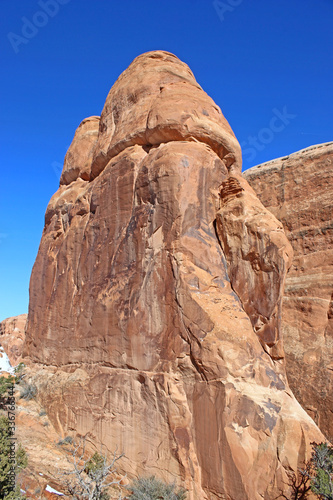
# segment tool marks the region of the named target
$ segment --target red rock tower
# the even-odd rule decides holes
[[[318,428],[293,397],[286,380],[280,326],[280,308],[286,274],[293,252],[280,223],[260,202],[241,174],[241,149],[222,112],[197,83],[189,67],[169,52],[158,51],[140,55],[118,79],[108,95],[101,117],[88,118],[81,123],[66,156],[60,186],[47,207],[43,236],[31,279],[25,356],[42,369],[35,382],[43,386],[43,403],[55,424],[125,452],[124,468],[132,475],[156,473],[183,483],[189,492],[189,500],[246,499],[274,499],[286,485],[286,471],[295,470],[311,453],[310,441],[323,439]]]

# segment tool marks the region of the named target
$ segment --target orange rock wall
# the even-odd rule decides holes
[[[299,401],[329,439],[333,440],[333,268],[333,143],[327,143],[305,149],[289,156],[260,165],[245,172],[244,176],[252,186],[261,201],[283,224],[287,236],[294,250],[294,257],[292,266],[287,276],[283,302],[282,329],[285,345],[287,373],[291,388]]]
[[[124,468],[130,476],[156,473],[166,479],[177,479],[189,490],[189,500],[239,499],[274,499],[287,482],[286,470],[295,470],[311,453],[310,441],[323,439],[317,427],[296,401],[287,384],[279,322],[283,286],[292,251],[280,223],[261,204],[245,180],[240,178],[241,149],[219,107],[201,90],[188,67],[171,54],[159,51],[139,56],[114,84],[106,101],[97,130],[97,117],[83,121],[76,133],[65,160],[61,186],[48,205],[43,235],[31,278],[25,357],[34,367],[41,401],[60,433],[79,433],[92,442],[102,441],[110,450],[124,451]],[[224,189],[238,179],[241,190]],[[243,288],[240,277],[244,269],[247,277]]]

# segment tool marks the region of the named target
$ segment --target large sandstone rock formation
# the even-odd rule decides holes
[[[0,322],[0,344],[4,349],[7,355],[12,366],[16,366],[21,360],[23,346],[25,338],[25,330],[27,318],[27,314],[22,314],[17,316],[8,318]]]
[[[259,201],[241,174],[241,150],[221,111],[196,82],[189,68],[170,53],[159,51],[139,56],[114,84],[108,96],[98,125],[96,116],[81,123],[66,157],[60,188],[51,200],[46,212],[44,230],[30,285],[30,302],[24,356],[34,367],[41,401],[60,433],[76,432],[126,454],[122,464],[129,476],[153,473],[185,483],[190,499],[275,499],[281,489],[286,489],[287,471],[294,470],[311,454],[310,442],[324,438],[289,390],[285,373],[279,317],[285,277],[293,252],[280,224]]]
[[[287,277],[283,303],[282,329],[285,343],[287,373],[292,390],[301,404],[313,418],[328,438],[333,440],[333,241],[333,142],[311,147],[288,156],[258,166],[246,171],[244,175],[255,191],[261,201],[283,224],[294,251],[294,261]]]

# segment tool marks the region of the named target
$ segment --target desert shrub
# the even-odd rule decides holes
[[[57,444],[60,445],[72,444],[73,442],[73,438],[71,436],[67,436],[63,439],[59,440]]]
[[[25,364],[21,362],[14,368],[15,378],[15,383],[18,384],[21,382],[25,375],[24,371],[25,367]]]
[[[3,496],[4,500],[27,500],[27,498],[26,496],[21,494],[21,490],[18,484],[15,489],[16,490],[11,491],[9,494],[4,497]]]
[[[311,482],[311,490],[322,500],[333,500],[333,446],[323,443],[318,444],[312,443],[313,447],[313,451],[311,460],[313,471]]]
[[[86,474],[91,477],[103,468],[105,460],[105,459],[102,455],[97,452],[95,452],[93,456],[86,462],[85,468],[84,470]]]
[[[182,488],[177,489],[176,483],[166,483],[158,479],[154,476],[149,477],[142,477],[135,480],[132,483],[128,488],[131,493],[130,500],[186,500],[186,491]]]
[[[2,376],[0,376],[0,410],[2,410],[7,411],[7,407],[12,405],[13,404],[14,388],[14,378],[11,376],[6,377]]]
[[[43,409],[41,409],[39,413],[39,415],[40,417],[45,416],[47,415],[46,411]]]
[[[281,493],[278,498],[283,498],[287,500],[304,500],[309,498],[312,492],[321,500],[333,500],[333,446],[323,443],[311,443],[313,448],[311,459],[306,462],[304,468],[297,471],[297,473],[289,472],[288,475],[291,494]]]
[[[85,499],[90,500],[109,500],[110,496],[108,492],[109,488],[119,488],[120,480],[116,479],[116,462],[123,456],[115,454],[109,459],[106,454],[95,453],[89,459],[85,460],[85,441],[84,439],[78,444],[72,443],[72,447],[71,454],[72,458],[70,461],[72,470],[61,473],[62,480],[66,486],[67,491],[73,500],[81,500]],[[124,499],[120,494],[119,500]]]
[[[8,377],[2,376],[0,376],[0,396],[4,397],[5,396],[7,395],[9,389],[14,385],[15,381],[14,377],[10,375]]]
[[[24,399],[29,400],[34,399],[37,394],[37,388],[34,384],[30,383],[27,383],[23,385],[23,386],[20,390],[20,397]]]

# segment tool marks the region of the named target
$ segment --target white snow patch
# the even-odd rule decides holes
[[[7,372],[11,374],[15,373],[14,372],[14,368],[11,365],[9,359],[2,346],[0,346],[0,373],[3,372]]]
[[[48,484],[45,489],[47,491],[51,493],[53,493],[59,496],[64,496],[64,494],[60,492],[59,492],[50,486]]]

